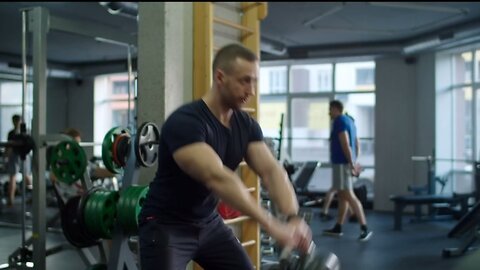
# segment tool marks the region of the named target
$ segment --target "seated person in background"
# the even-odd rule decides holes
[[[83,194],[85,192],[83,188],[82,184],[80,180],[71,185],[68,185],[60,181],[57,181],[57,177],[51,171],[49,174],[49,179],[60,188],[61,195],[65,198]],[[111,178],[117,176],[105,168],[99,167],[93,162],[88,162],[87,169],[91,178],[96,179]],[[77,129],[71,128],[67,128],[61,133],[72,137],[76,142],[81,143],[81,133]],[[50,161],[52,153],[53,147],[49,147],[47,150],[47,160],[48,162],[47,167],[50,168]]]

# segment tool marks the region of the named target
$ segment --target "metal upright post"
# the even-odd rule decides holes
[[[29,31],[33,33],[33,105],[33,115],[32,134],[34,141],[39,142],[41,135],[46,133],[46,90],[47,82],[46,78],[47,70],[47,39],[49,14],[47,9],[40,7],[34,7],[28,14],[28,21]],[[42,270],[46,270],[46,220],[45,216],[46,200],[46,195],[45,176],[44,171],[46,167],[46,162],[45,157],[46,153],[45,148],[38,144],[35,145],[33,160],[34,167],[33,171],[34,187],[32,208],[33,218],[32,222],[33,228],[32,236],[33,240],[33,260],[35,269]]]
[[[129,45],[127,45],[127,58],[128,78],[128,102],[127,121],[127,126],[129,129],[133,129],[135,125],[131,125],[131,119],[130,115],[131,107],[131,97],[132,71],[131,49],[131,46]]]
[[[27,20],[26,22],[27,11],[22,9],[22,112],[22,116],[21,133],[26,134],[25,111],[25,99],[27,94],[26,91],[27,87],[26,82],[27,73],[26,52],[26,30]],[[21,249],[23,250],[27,248],[26,245],[26,235],[25,237],[26,228],[25,224],[26,224],[25,212],[26,206],[25,200],[26,188],[26,179],[27,175],[26,158],[22,154],[21,158],[22,176],[22,199],[21,203],[22,223],[21,243],[22,243]],[[25,253],[23,251],[21,254],[21,262],[26,263]]]
[[[128,245],[129,239],[128,235],[124,234],[120,224],[117,222],[114,228],[111,247],[109,256],[107,270],[121,270],[126,269],[133,270],[137,270],[138,268],[135,263],[135,256],[130,249]],[[135,137],[141,134],[133,134],[130,145],[130,150],[129,155],[122,180],[122,191],[133,185],[137,185],[140,173],[137,162],[135,151]]]
[[[475,199],[476,203],[480,202],[480,161],[476,161],[472,164],[474,164],[474,170],[475,188]]]

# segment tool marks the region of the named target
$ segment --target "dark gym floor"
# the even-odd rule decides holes
[[[353,269],[424,270],[428,269],[457,270],[459,262],[473,256],[468,254],[457,258],[442,258],[441,254],[443,247],[456,247],[460,240],[447,238],[447,233],[455,224],[457,220],[449,220],[429,222],[409,223],[410,216],[405,216],[403,231],[393,231],[393,216],[389,213],[378,213],[367,209],[367,216],[369,227],[375,232],[370,241],[365,243],[357,241],[359,230],[358,223],[347,222],[344,226],[344,235],[340,238],[325,237],[321,235],[322,230],[331,227],[335,221],[322,222],[318,216],[318,209],[312,207],[314,214],[311,223],[314,239],[319,250],[327,250],[336,254],[341,262],[341,269]],[[3,208],[0,212],[0,249],[0,264],[7,262],[7,257],[21,245],[21,229],[6,226],[3,222],[14,223],[20,223],[20,205],[18,201],[14,208]],[[47,257],[47,270],[83,270],[87,268],[75,250],[67,250]],[[47,232],[47,248],[66,241],[62,233],[54,232]],[[52,216],[55,212],[55,208],[47,208],[47,217]],[[336,215],[336,209],[332,209],[331,214]],[[27,217],[27,224],[31,224],[31,220]],[[470,253],[476,256],[480,254]]]

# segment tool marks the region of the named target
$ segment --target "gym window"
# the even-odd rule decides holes
[[[100,75],[95,78],[94,87],[94,142],[102,142],[106,133],[112,128],[117,126],[125,128],[129,126],[128,120],[130,120],[130,125],[133,126],[135,106],[134,103],[134,84],[132,84],[130,96],[130,119],[128,113],[128,73],[119,73],[117,74]],[[94,156],[101,156],[101,146],[95,146],[94,151]]]
[[[373,183],[374,173],[374,147],[375,71],[375,65],[374,61],[358,62],[345,62],[337,63],[333,62],[308,60],[306,61],[262,62],[260,73],[260,93],[259,122],[266,137],[272,138],[278,143],[281,116],[283,113],[282,155],[281,159],[287,159],[294,162],[319,161],[323,163],[330,163],[329,140],[331,122],[328,113],[329,101],[335,99],[341,100],[344,104],[346,112],[354,117],[356,122],[361,149],[359,161],[366,170],[361,174]],[[273,70],[278,72],[280,78],[270,75]],[[326,182],[324,189],[328,189],[330,183]]]
[[[0,80],[0,135],[2,140],[6,141],[8,133],[13,127],[11,118],[15,114],[22,115],[22,82],[18,81],[8,80]],[[27,95],[25,98],[26,105],[25,108],[25,114],[24,118],[27,126],[27,129],[31,129],[31,124],[33,108],[33,85],[30,81],[27,84]]]
[[[480,119],[479,115],[480,111],[480,96],[479,67],[480,45],[473,45],[469,47],[457,48],[447,51],[439,52],[436,57],[436,109],[436,138],[435,155],[437,159],[435,168],[436,176],[448,180],[444,186],[437,182],[436,191],[446,194],[459,193],[469,193],[475,191],[473,164],[473,160],[480,160],[480,153],[479,149],[480,143]]]

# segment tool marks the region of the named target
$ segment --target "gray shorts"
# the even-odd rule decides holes
[[[351,171],[349,165],[347,164],[332,164],[332,173],[333,177],[332,182],[332,186],[334,189],[341,190],[352,190],[353,188],[353,176],[351,175]]]
[[[22,164],[21,160],[20,155],[17,154],[12,152],[8,159],[7,168],[7,173],[10,175],[14,175],[20,172],[23,172]],[[25,159],[26,170],[26,174],[28,175],[32,172],[30,172],[31,160],[30,155],[27,155]]]

